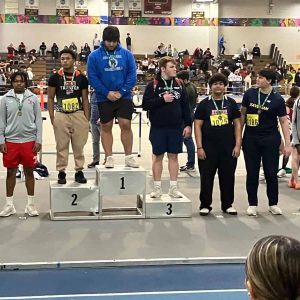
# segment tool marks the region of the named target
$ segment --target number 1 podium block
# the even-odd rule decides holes
[[[178,217],[187,218],[192,217],[192,202],[188,198],[184,196],[184,194],[182,198],[171,198],[168,194],[164,194],[159,198],[151,198],[149,194],[146,197],[146,218],[180,218]]]
[[[66,184],[61,185],[56,182],[52,181],[50,183],[50,218],[53,220],[68,220],[91,219],[98,219],[99,217],[97,213],[99,212],[99,188],[95,184],[94,180],[89,181],[85,184],[81,184],[71,181]]]
[[[135,168],[126,167],[122,165],[118,165],[113,168],[106,168],[102,166],[96,166],[96,181],[99,187],[100,192],[99,213],[99,219],[114,219],[137,218],[145,218],[145,209],[146,187],[146,171],[143,167]],[[120,196],[136,196],[134,200],[136,204],[134,207],[126,207],[119,205],[112,207],[104,207],[104,199],[108,196],[113,196],[118,199],[119,204],[122,200]],[[141,206],[137,204],[141,202]]]

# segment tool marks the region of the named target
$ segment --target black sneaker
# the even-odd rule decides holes
[[[75,174],[75,181],[79,183],[83,183],[81,184],[87,183],[87,181],[85,177],[84,176],[83,172],[81,171],[77,171]]]
[[[95,161],[92,162],[86,166],[88,166],[88,168],[93,168],[97,165],[99,165],[99,161],[93,162]]]
[[[194,171],[195,170],[194,166],[189,166],[185,165],[185,166],[180,167],[180,171],[182,172],[189,171]]]
[[[66,184],[66,173],[64,171],[60,171],[58,175],[58,184]]]

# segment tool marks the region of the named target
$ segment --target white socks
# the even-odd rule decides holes
[[[12,206],[13,204],[13,196],[9,197],[6,197],[6,204]]]
[[[154,188],[161,188],[161,181],[154,181]]]
[[[36,197],[28,195],[27,198],[27,205],[34,205],[34,198]]]
[[[170,187],[175,186],[177,187],[177,181],[170,181]]]

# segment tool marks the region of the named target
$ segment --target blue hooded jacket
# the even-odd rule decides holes
[[[100,47],[89,55],[87,67],[89,82],[96,92],[97,102],[103,102],[108,101],[107,96],[110,91],[119,91],[123,99],[127,99],[131,100],[132,96],[131,92],[136,83],[136,67],[135,60],[131,52],[125,49],[118,44],[114,52],[117,63],[115,67],[111,68],[109,65],[109,58],[107,54],[109,52],[105,49],[103,41]],[[113,54],[110,50],[109,54]]]

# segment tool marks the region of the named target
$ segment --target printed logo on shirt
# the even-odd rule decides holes
[[[211,115],[218,115],[223,114],[228,115],[228,114],[227,110],[212,110],[211,113]]]
[[[67,96],[68,95],[72,94],[75,90],[79,90],[79,87],[76,85],[76,81],[66,81],[64,85],[59,87],[62,89],[60,90],[66,91]]]
[[[266,111],[270,110],[269,109],[269,107],[265,107],[265,106],[260,107],[260,105],[254,103],[250,103],[250,107],[257,108],[255,109],[260,109]]]

